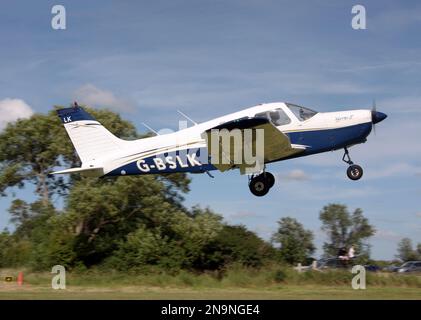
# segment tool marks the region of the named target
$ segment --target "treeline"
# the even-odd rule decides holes
[[[0,235],[0,267],[26,266],[36,270],[49,270],[53,265],[60,264],[70,269],[81,269],[93,267],[121,270],[147,270],[151,268],[162,268],[168,270],[221,270],[232,263],[252,267],[260,267],[273,262],[293,264],[310,262],[315,251],[313,234],[294,218],[286,217],[279,220],[277,230],[269,243],[241,225],[231,225],[223,221],[222,217],[208,208],[186,208],[183,204],[183,197],[189,190],[190,179],[185,174],[155,175],[109,178],[56,177],[48,174],[59,167],[67,168],[81,165],[54,110],[46,115],[39,114],[9,124],[0,135],[0,194],[5,196],[29,185],[33,187],[37,200],[30,203],[15,196],[9,211],[14,227],[13,232],[3,231]],[[344,205],[332,204],[323,208],[319,217],[329,240],[325,243],[323,248],[326,256],[336,255],[338,248],[354,245],[361,258],[368,259],[370,250],[365,241],[376,232],[359,209],[351,213]],[[115,113],[104,110],[88,110],[106,127],[117,136],[127,139],[140,138],[132,124],[123,120]]]
[[[398,244],[398,251],[397,258],[398,258],[403,261],[408,261],[421,260],[421,243],[418,243],[414,249],[414,247],[411,239],[409,238],[403,238]]]

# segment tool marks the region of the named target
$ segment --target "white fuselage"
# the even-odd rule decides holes
[[[302,135],[307,132],[309,137],[322,132],[335,132],[335,129],[348,128],[353,128],[361,124],[365,124],[369,125],[371,130],[371,110],[355,110],[332,112],[319,112],[307,120],[302,121],[295,115],[285,103],[281,102],[258,105],[205,122],[193,126],[176,132],[132,141],[125,141],[121,140],[118,149],[95,159],[89,162],[83,163],[83,167],[103,167],[106,174],[117,168],[122,167],[134,161],[162,153],[185,149],[202,148],[206,148],[206,143],[202,136],[205,131],[221,124],[237,119],[247,117],[253,117],[264,112],[280,109],[286,114],[290,121],[284,124],[275,126],[281,131],[286,134],[290,134],[291,141],[297,133]],[[323,152],[326,148],[324,146],[322,150],[314,149],[312,153]],[[333,145],[327,148],[333,150],[337,148]],[[298,142],[292,141],[293,144]]]

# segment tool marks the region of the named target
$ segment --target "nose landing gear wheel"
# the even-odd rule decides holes
[[[354,180],[359,180],[363,175],[363,170],[361,166],[353,164],[354,165],[350,165],[347,170],[347,175],[349,179]]]
[[[353,163],[349,155],[349,152],[347,148],[345,146],[344,150],[345,152],[343,156],[342,160],[348,164],[349,166],[347,170],[347,174],[348,178],[355,181],[356,180],[360,180],[363,175],[363,171],[362,167]]]
[[[249,188],[252,193],[253,194],[260,197],[266,195],[271,187],[274,185],[275,177],[271,174],[266,172],[266,173],[260,175],[252,178],[249,183]]]

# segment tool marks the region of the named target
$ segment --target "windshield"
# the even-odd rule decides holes
[[[317,112],[308,108],[307,108],[293,104],[287,103],[286,104],[288,107],[300,121],[304,121],[309,119],[314,116]]]

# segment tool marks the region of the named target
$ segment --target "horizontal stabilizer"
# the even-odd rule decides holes
[[[50,173],[53,174],[66,174],[79,173],[84,176],[93,177],[99,177],[103,175],[104,175],[104,169],[101,167],[92,167],[88,168],[73,168],[57,171]]]

